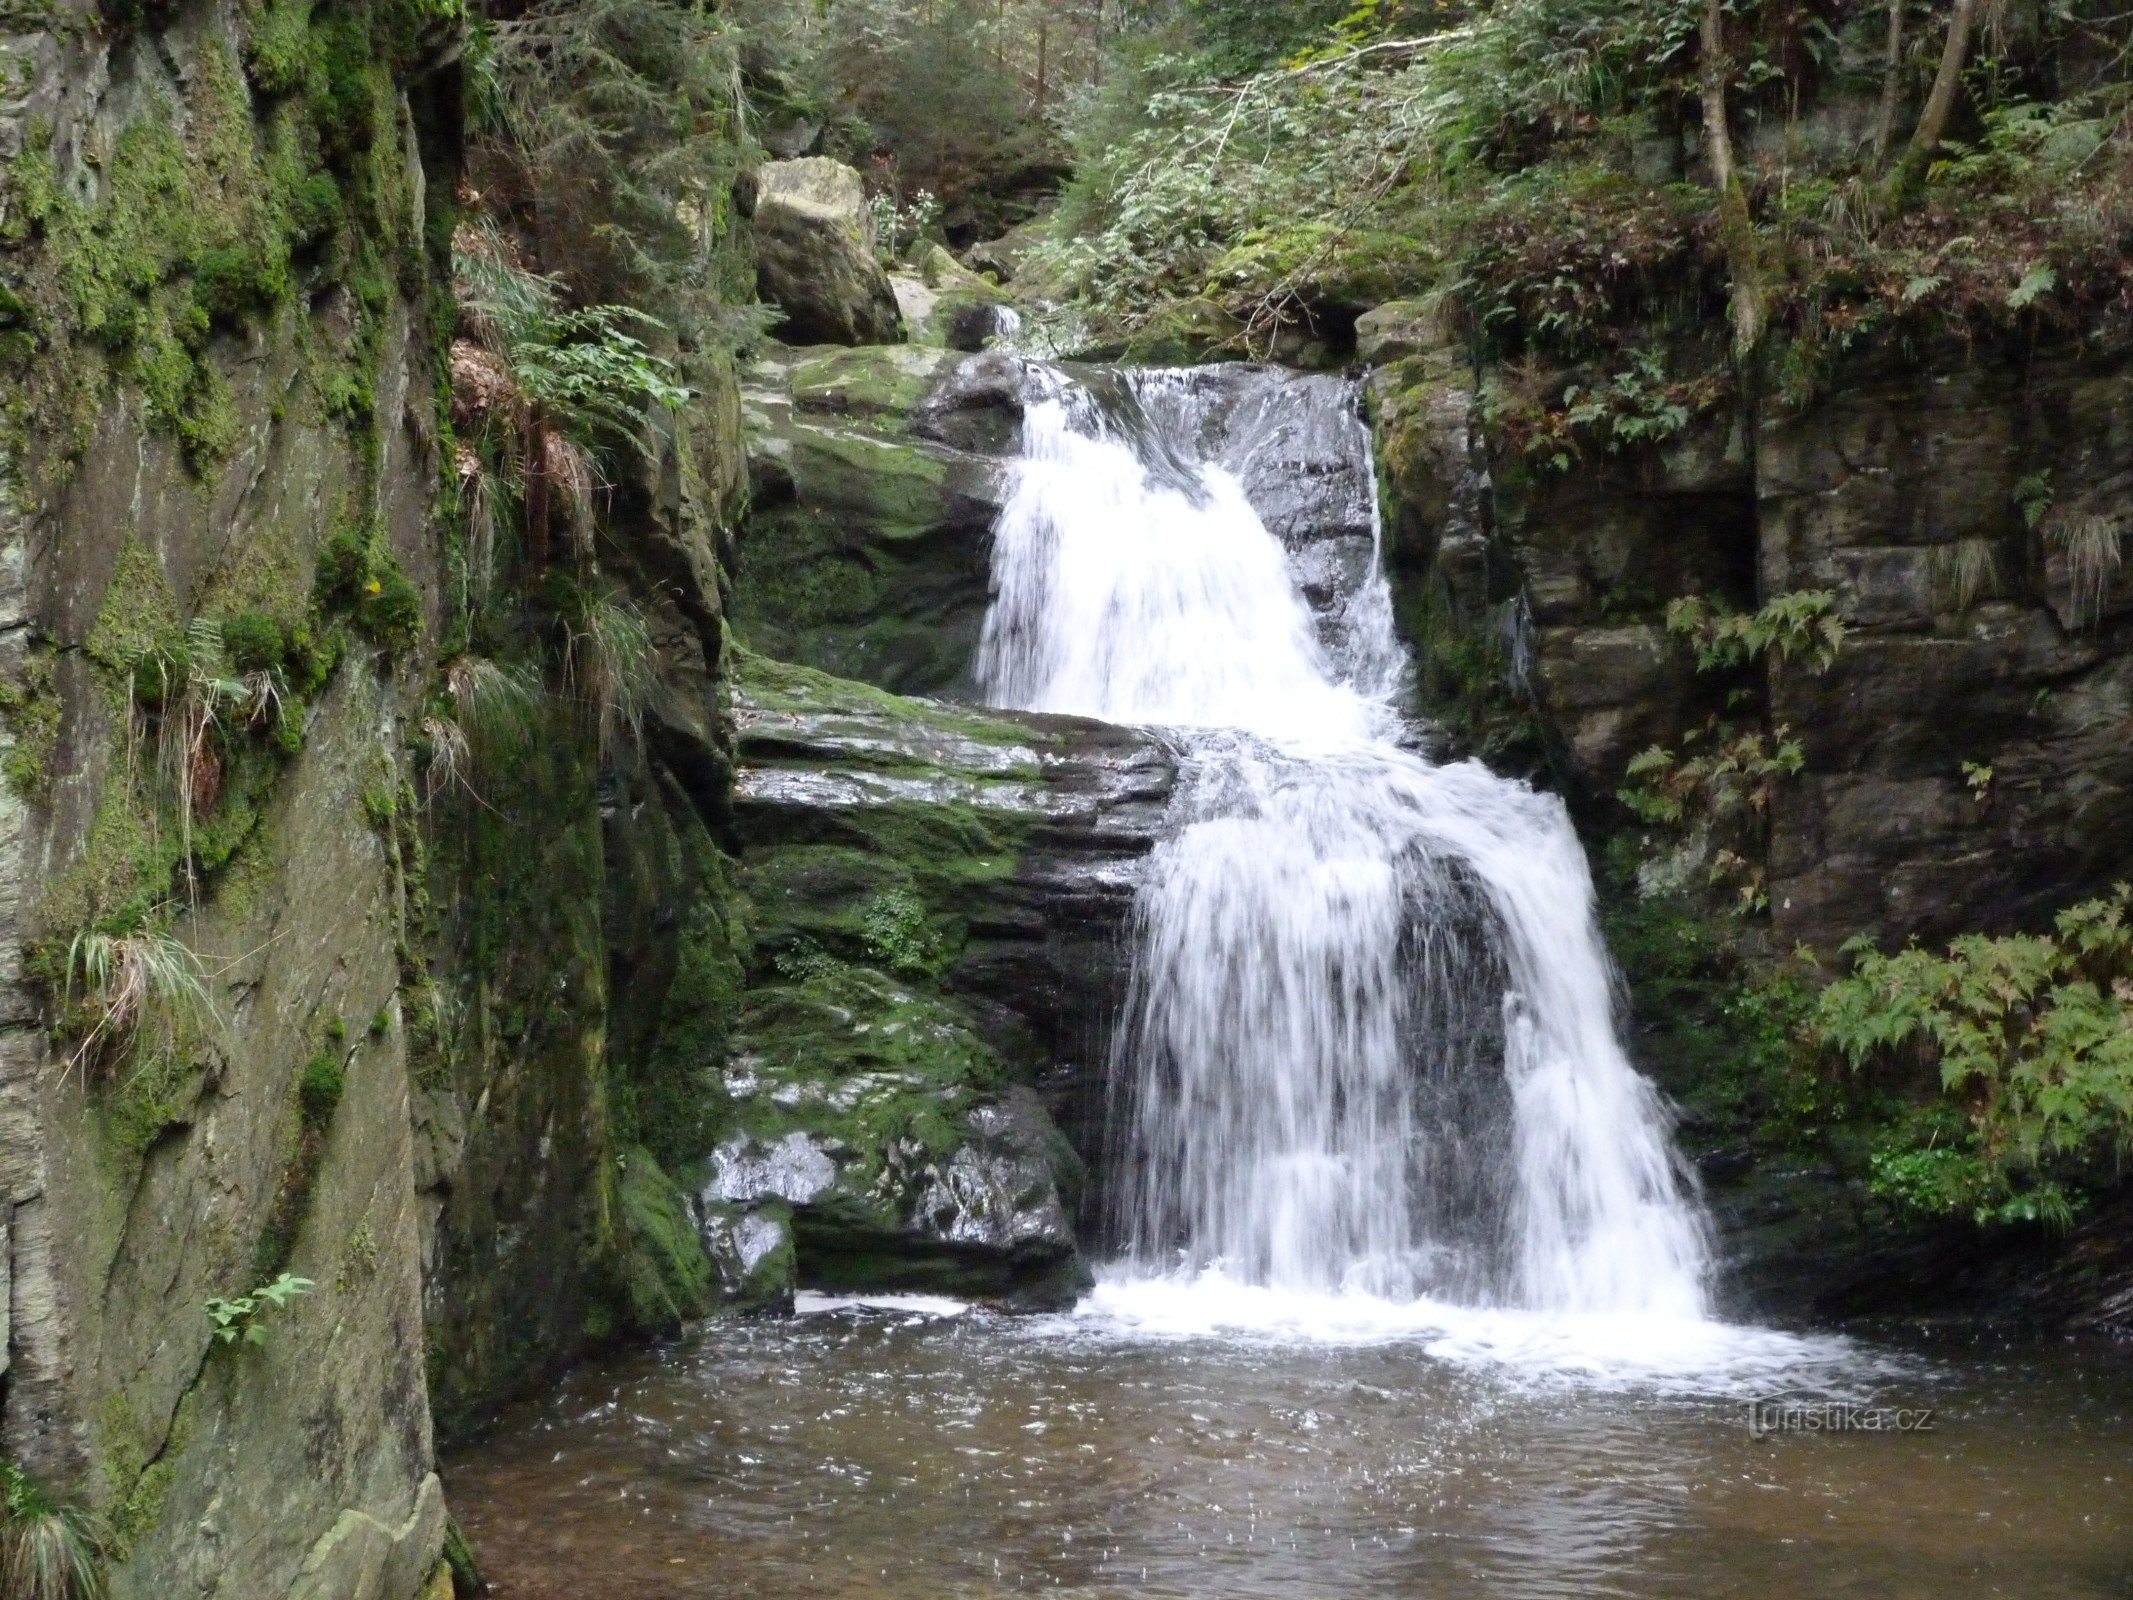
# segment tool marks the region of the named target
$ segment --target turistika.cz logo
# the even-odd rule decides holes
[[[1774,1397],[1748,1401],[1748,1429],[1757,1438],[1784,1433],[1916,1433],[1936,1431],[1935,1409],[1927,1407],[1889,1407],[1833,1400]]]

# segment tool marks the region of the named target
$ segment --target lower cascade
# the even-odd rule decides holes
[[[1693,1182],[1669,1147],[1665,1108],[1623,1054],[1587,864],[1561,801],[1467,761],[1437,764],[1400,708],[1409,672],[1380,563],[1369,439],[1349,383],[1255,368],[1108,372],[1087,382],[1032,364],[1020,456],[998,525],[979,677],[993,704],[1162,727],[1180,746],[1185,768],[1171,823],[1138,892],[1132,986],[1112,1046],[1110,1235],[1120,1258],[1106,1285],[1248,1291],[1580,1313],[1706,1314],[1710,1249]]]

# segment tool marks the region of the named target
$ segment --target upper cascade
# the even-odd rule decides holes
[[[1103,372],[1084,382],[1035,363],[1028,370],[1023,443],[997,530],[979,676],[992,703],[1173,728],[1187,756],[1172,820],[1139,889],[1133,985],[1115,1039],[1111,1092],[1118,1159],[1111,1218],[1126,1277],[1557,1311],[1706,1314],[1707,1230],[1654,1090],[1629,1065],[1614,1029],[1612,974],[1596,927],[1590,873],[1561,801],[1470,762],[1436,765],[1415,752],[1400,706],[1409,671],[1380,564],[1369,440],[1351,384],[1262,368]]]

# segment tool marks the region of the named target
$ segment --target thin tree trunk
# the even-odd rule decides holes
[[[1048,15],[1040,15],[1038,31],[1038,48],[1035,110],[1040,114],[1044,111],[1047,99],[1049,62],[1048,47]]]
[[[1944,138],[1960,88],[1980,0],[1956,0],[1936,77],[1912,138],[1889,183],[1888,200],[1897,205],[1904,203],[1923,181],[1929,162]]]
[[[1760,341],[1765,317],[1758,247],[1753,224],[1738,173],[1730,132],[1727,103],[1728,58],[1725,51],[1723,0],[1705,0],[1701,29],[1699,79],[1707,153],[1720,204],[1720,230],[1731,278],[1735,352],[1744,358]]]
[[[1901,99],[1904,35],[1906,0],[1889,0],[1884,74],[1879,111],[1872,146],[1874,166],[1877,171],[1885,165],[1895,134],[1895,122]]]

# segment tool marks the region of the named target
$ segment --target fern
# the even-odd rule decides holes
[[[1914,1051],[1937,1064],[1942,1089],[1968,1116],[1967,1166],[1948,1156],[1888,1166],[1884,1185],[1894,1195],[1938,1193],[1946,1210],[1960,1201],[1982,1220],[2050,1219],[2064,1214],[2063,1174],[2133,1142],[2133,930],[2127,926],[2133,890],[2122,884],[2109,896],[2062,911],[2051,935],[1962,936],[1937,953],[1915,946],[1884,955],[1862,940],[1846,946],[1853,970],[1824,990],[1815,1019],[1821,1039],[1855,1070]]]
[[[1831,591],[1793,591],[1778,596],[1754,613],[1742,613],[1694,594],[1671,601],[1666,613],[1667,630],[1688,640],[1696,652],[1699,671],[1744,666],[1769,653],[1786,662],[1798,657],[1810,663],[1816,672],[1826,672],[1834,663],[1847,632]]]

